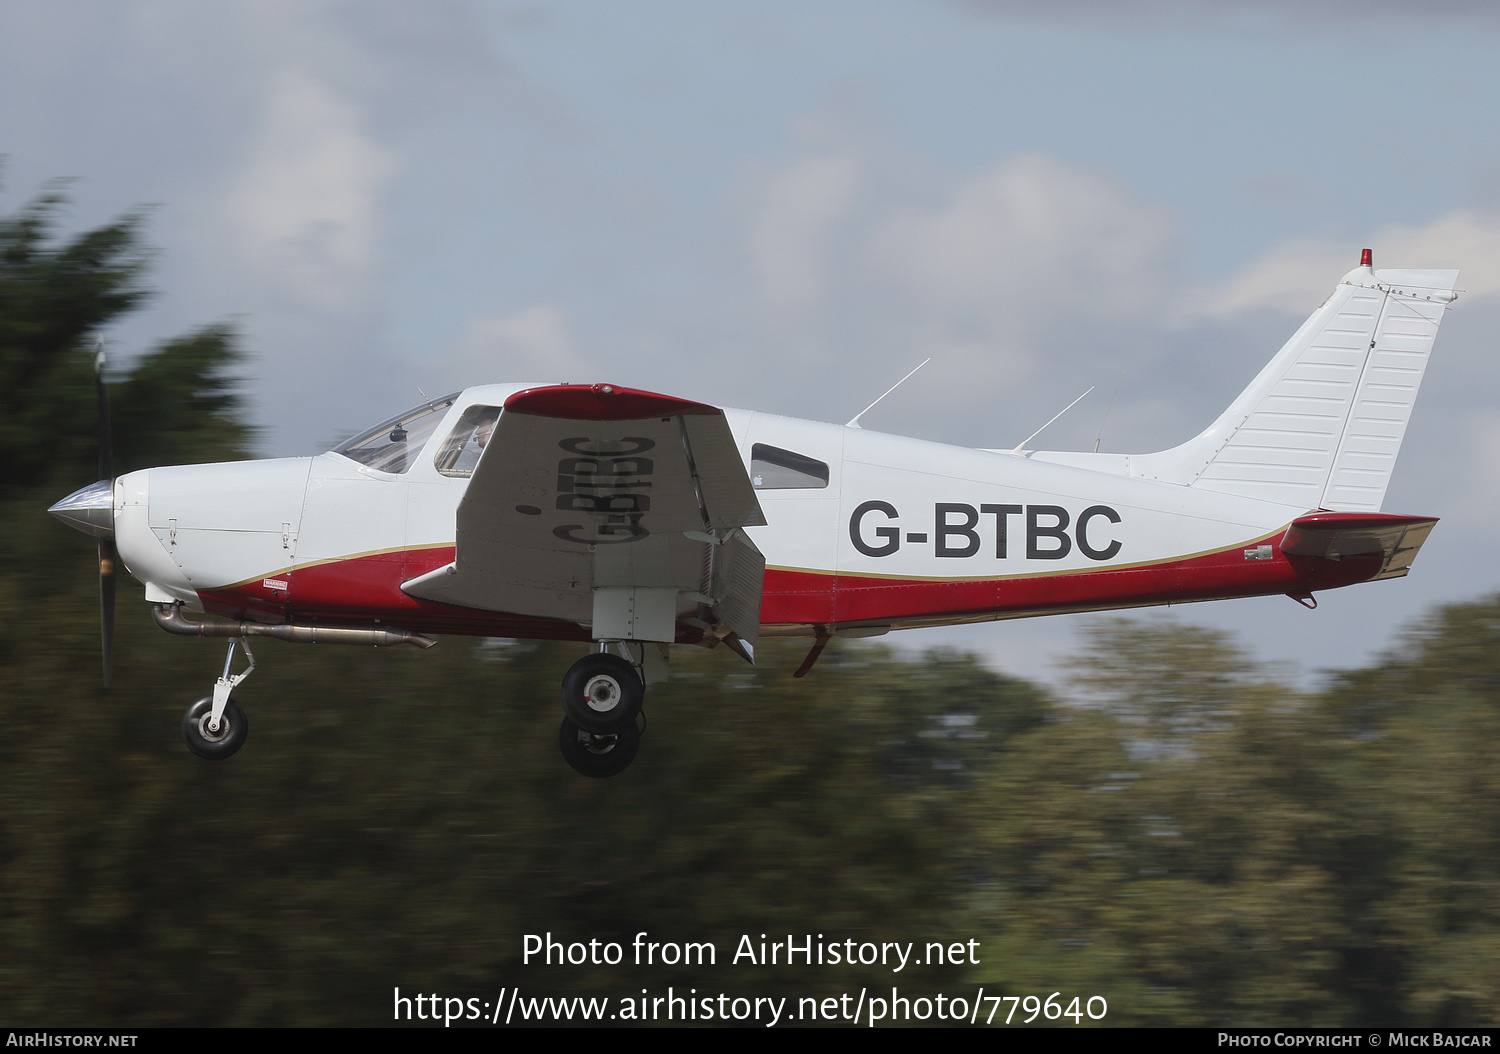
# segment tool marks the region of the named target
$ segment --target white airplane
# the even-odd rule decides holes
[[[803,676],[831,637],[868,637],[897,629],[1283,593],[1313,607],[1315,591],[1405,575],[1436,519],[1380,511],[1439,323],[1455,295],[1456,270],[1373,270],[1371,251],[1210,428],[1178,447],[1144,455],[967,449],[842,426],[729,409],[607,384],[484,385],[430,401],[316,456],[158,468],[111,477],[103,400],[100,480],[51,507],[52,515],[99,538],[108,683],[115,552],[144,589],[159,626],[172,633],[229,638],[223,675],[182,721],[188,747],[205,759],[227,758],[245,742],[248,722],[230,694],[255,667],[247,638],[431,647],[429,632],[596,642],[563,678],[562,754],[576,771],[596,778],[621,772],[635,756],[644,685],[666,678],[670,645],[727,646],[751,662],[760,636],[811,638]],[[248,668],[232,673],[235,647],[244,647]]]

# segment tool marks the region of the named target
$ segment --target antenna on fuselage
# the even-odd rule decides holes
[[[1009,452],[1018,456],[1022,455],[1025,445],[1033,439],[1058,419],[1065,413],[1094,390],[1094,386],[1091,387],[1071,402],[1039,428]]]
[[[881,401],[924,366],[931,361],[931,356],[922,362],[874,401],[857,414],[844,427],[861,428],[858,422],[861,417],[872,409]]]
[[[1120,384],[1117,382],[1112,392],[1110,400],[1106,407],[1100,426],[1093,452],[1097,454],[1102,443],[1102,435],[1106,425],[1112,407],[1119,390]]]

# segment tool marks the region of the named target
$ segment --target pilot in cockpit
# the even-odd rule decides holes
[[[497,406],[474,406],[466,410],[438,456],[436,463],[439,473],[450,476],[471,476],[492,435],[500,410]]]

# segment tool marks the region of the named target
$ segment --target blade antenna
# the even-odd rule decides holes
[[[930,356],[898,381],[894,385],[848,422],[845,427],[856,428],[862,428],[858,423],[861,417],[894,391],[903,383],[932,360]]]
[[[1033,439],[1094,390],[1094,385],[1071,402],[1009,452],[1018,456],[1022,455],[1025,445]]]
[[[1102,435],[1114,402],[1117,396],[1120,385],[1117,383],[1114,388],[1102,419],[1093,452],[1098,453],[1102,442]]]
[[[109,535],[98,537],[97,547],[100,581],[100,601],[103,686],[107,688],[112,680],[112,651],[114,628],[115,594],[115,569],[119,560],[112,530]],[[98,472],[100,482],[113,479],[112,432],[104,374],[106,360],[102,338],[96,342],[94,362],[95,380],[98,415]]]

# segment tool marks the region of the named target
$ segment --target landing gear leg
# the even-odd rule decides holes
[[[222,676],[215,683],[212,696],[203,697],[187,709],[182,724],[184,738],[189,749],[198,756],[211,760],[221,760],[234,754],[243,744],[248,734],[248,723],[242,709],[230,699],[231,692],[253,672],[256,664],[247,641],[242,638],[230,638]],[[237,675],[231,673],[236,646],[243,646],[249,666]]]

